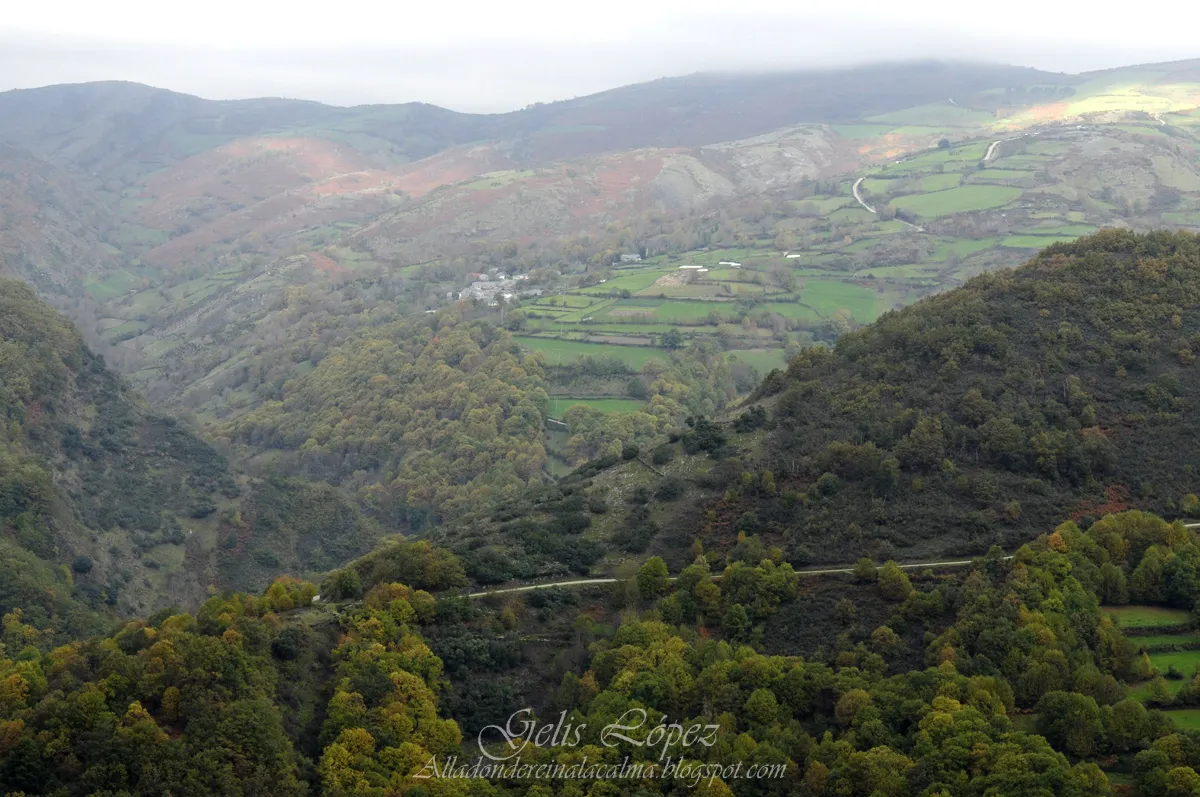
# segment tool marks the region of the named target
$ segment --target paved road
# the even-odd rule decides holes
[[[618,583],[627,579],[605,578],[560,581],[528,585],[470,593],[467,597],[472,598],[485,597],[491,595],[509,594],[558,587],[569,587]],[[957,567],[970,565],[975,560],[948,560],[911,563],[898,565],[900,569],[922,569],[934,567]],[[798,574],[804,576],[851,573],[855,568],[851,565],[820,569],[809,569],[797,570]],[[678,577],[671,577],[669,581],[676,581]],[[1013,558],[1009,555],[1002,558],[1006,560]],[[712,578],[721,578],[719,573]]]
[[[873,214],[877,213],[876,209],[870,205],[866,203],[859,192],[859,187],[865,178],[860,177],[852,186],[852,193],[855,200],[865,209]],[[924,228],[901,219],[895,219],[919,232],[925,232]]]
[[[853,196],[858,203],[869,212],[873,214],[877,212],[875,208],[866,203],[859,192],[859,188],[865,178],[859,177],[852,187],[852,192]]]

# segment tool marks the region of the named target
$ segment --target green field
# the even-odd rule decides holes
[[[606,413],[618,413],[631,412],[645,408],[646,404],[641,400],[629,398],[590,398],[556,397],[551,396],[549,406],[549,417],[556,419],[561,419],[566,410],[573,406],[584,404]]]
[[[1176,645],[1200,645],[1200,634],[1167,634],[1163,635],[1151,635],[1130,637],[1130,638],[1142,648],[1148,650],[1158,647]]]
[[[896,208],[912,212],[923,218],[933,218],[956,213],[988,209],[1002,206],[1020,197],[1023,193],[1020,188],[1005,186],[981,185],[967,185],[960,187],[928,194],[910,195],[896,198],[890,203]]]
[[[727,356],[729,360],[735,360],[751,366],[764,375],[773,369],[784,369],[787,365],[787,355],[782,349],[741,349],[730,351]]]
[[[1172,651],[1156,652],[1148,654],[1151,662],[1160,674],[1166,675],[1169,667],[1174,666],[1189,679],[1196,671],[1200,661],[1200,650],[1186,650],[1184,651]]]
[[[616,291],[627,290],[632,293],[648,288],[658,279],[669,272],[664,270],[656,270],[652,271],[641,271],[616,277],[604,283],[579,290],[580,293],[595,294],[606,294]]]
[[[940,245],[933,256],[939,260],[945,260],[950,253],[963,257],[995,246],[998,242],[998,238],[986,238],[982,239],[959,239]]]
[[[1011,235],[1001,239],[1000,244],[1007,247],[1041,249],[1054,243],[1072,241],[1079,236],[1026,235]]]
[[[858,323],[868,323],[875,320],[881,314],[880,305],[880,294],[872,288],[846,282],[826,279],[807,279],[798,291],[800,301],[815,309],[820,314],[827,317],[836,313],[840,310],[847,310]]]
[[[1104,613],[1115,617],[1118,626],[1124,628],[1144,628],[1177,626],[1189,623],[1190,619],[1190,614],[1187,610],[1155,606],[1134,605],[1136,606],[1111,606],[1101,607]]]
[[[124,270],[119,270],[110,274],[100,281],[89,277],[85,283],[85,288],[89,295],[98,300],[111,299],[130,292],[138,282],[138,278]]]
[[[607,357],[622,361],[635,370],[640,370],[647,362],[654,360],[665,363],[668,359],[665,350],[651,347],[625,346],[546,338],[519,336],[513,339],[532,351],[543,353],[549,365],[559,365],[571,363],[586,356],[598,358]]]
[[[1164,712],[1176,725],[1182,728],[1190,730],[1200,730],[1200,709],[1175,709]]]
[[[935,174],[924,178],[920,182],[920,189],[925,192],[934,192],[953,188],[958,186],[961,178],[960,173],[956,172],[950,172],[946,173]]]
[[[975,172],[975,177],[986,179],[1007,180],[1028,178],[1033,176],[1032,171],[1009,169],[990,168]]]

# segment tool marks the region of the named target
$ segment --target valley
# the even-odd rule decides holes
[[[456,797],[597,797],[694,793],[708,797],[1088,797],[1200,795],[1200,505],[1193,423],[1200,403],[1200,61],[1070,75],[999,66],[918,62],[829,71],[675,77],[497,115],[465,114],[419,103],[343,108],[293,100],[211,101],[129,83],[58,86],[0,94],[0,795],[7,797]],[[430,763],[502,754],[479,736],[511,716],[578,727],[578,745],[539,741],[521,752],[534,765],[682,760],[712,768],[712,778],[424,777]],[[634,712],[713,729],[713,745],[608,743],[598,730]],[[767,768],[772,778],[742,780],[723,769],[734,761]]]

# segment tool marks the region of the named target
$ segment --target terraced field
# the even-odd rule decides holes
[[[756,231],[743,224],[743,235],[684,252],[641,252],[643,262],[587,269],[588,278],[526,303],[522,343],[547,354],[548,363],[563,365],[589,355],[621,358],[634,373],[650,361],[668,359],[662,336],[679,332],[684,346],[695,340],[717,340],[732,361],[751,366],[760,375],[785,363],[787,348],[829,341],[894,309],[999,267],[1017,265],[1041,248],[1152,215],[1159,224],[1200,228],[1200,158],[1188,135],[1175,130],[1159,144],[1160,124],[1119,123],[1028,127],[1023,134],[996,127],[988,114],[938,102],[832,128],[843,138],[858,140],[909,135],[953,142],[875,165],[839,181],[822,183],[805,196],[778,202]],[[1121,87],[1097,84],[1080,103],[1105,106]],[[1120,181],[1099,182],[1091,165],[1103,153],[1109,174],[1120,175]],[[861,177],[864,200],[878,211],[873,213],[856,201],[850,187]],[[1171,176],[1173,193],[1162,193],[1162,174]],[[1190,125],[1193,117],[1174,115],[1171,124]]]

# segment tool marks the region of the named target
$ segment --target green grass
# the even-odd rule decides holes
[[[1090,235],[1099,229],[1089,225],[1077,225],[1063,225],[1047,227],[1036,227],[1030,232],[1042,235],[1073,236],[1077,236]]]
[[[755,311],[764,310],[778,314],[786,318],[812,323],[820,322],[821,318],[816,311],[811,308],[799,303],[773,302],[756,306]]]
[[[1021,196],[1021,189],[1014,187],[986,185],[969,185],[928,194],[911,195],[897,198],[891,201],[894,207],[912,212],[924,218],[933,218],[963,212],[981,210],[1003,206]]]
[[[1164,712],[1176,725],[1182,728],[1190,730],[1200,730],[1200,709],[1177,709]]]
[[[993,237],[981,239],[959,239],[940,245],[934,253],[934,258],[938,260],[945,260],[950,253],[963,257],[988,249],[996,245],[999,239]]]
[[[530,350],[542,353],[550,365],[568,364],[586,356],[597,357],[608,357],[620,360],[636,371],[652,360],[665,363],[668,359],[665,351],[658,348],[591,343],[550,338],[540,338],[522,336],[513,338]]]
[[[803,287],[798,291],[801,302],[814,308],[822,315],[828,317],[841,310],[847,310],[855,320],[861,323],[868,323],[875,320],[881,314],[879,294],[871,288],[841,281],[820,279],[809,279],[804,281]]]
[[[98,300],[106,300],[129,293],[134,287],[138,278],[124,270],[118,270],[101,279],[88,278],[85,282],[85,290],[94,298]]]
[[[1130,637],[1134,642],[1144,649],[1150,649],[1157,647],[1175,645],[1200,645],[1200,634],[1162,634],[1158,635],[1151,635]]]
[[[1139,605],[1129,606],[1111,606],[1101,607],[1104,613],[1115,617],[1118,626],[1124,628],[1143,628],[1179,626],[1190,622],[1190,613],[1186,610],[1166,607]]]
[[[1079,236],[1027,235],[1010,235],[1001,240],[1001,245],[1006,247],[1040,249],[1055,243],[1074,240]]]
[[[931,192],[944,190],[953,188],[958,186],[961,178],[959,173],[954,172],[931,175],[922,179],[919,185],[921,190],[925,192]]]
[[[730,351],[727,356],[731,361],[736,360],[752,367],[764,375],[775,368],[784,369],[787,365],[787,359],[786,352],[781,349],[743,349]]]
[[[573,406],[584,404],[606,413],[623,413],[632,412],[642,409],[646,406],[645,401],[629,398],[585,398],[563,397],[550,397],[549,416],[556,419],[561,419],[566,410]]]
[[[1165,675],[1169,667],[1174,666],[1181,672],[1190,677],[1200,664],[1200,650],[1184,650],[1182,651],[1165,651],[1153,652],[1148,654],[1151,662],[1159,672]]]
[[[670,272],[662,269],[655,269],[627,274],[610,279],[605,283],[582,289],[578,293],[591,294],[607,294],[614,291],[625,290],[636,292],[645,289],[654,284],[657,279]]]
[[[1029,178],[1033,176],[1033,172],[1027,170],[1005,169],[985,169],[974,173],[979,178],[988,179],[1005,180]]]
[[[933,277],[937,273],[934,265],[924,266],[917,264],[907,264],[907,265],[876,267],[857,272],[861,275],[869,275],[882,278],[897,278],[916,279]]]

